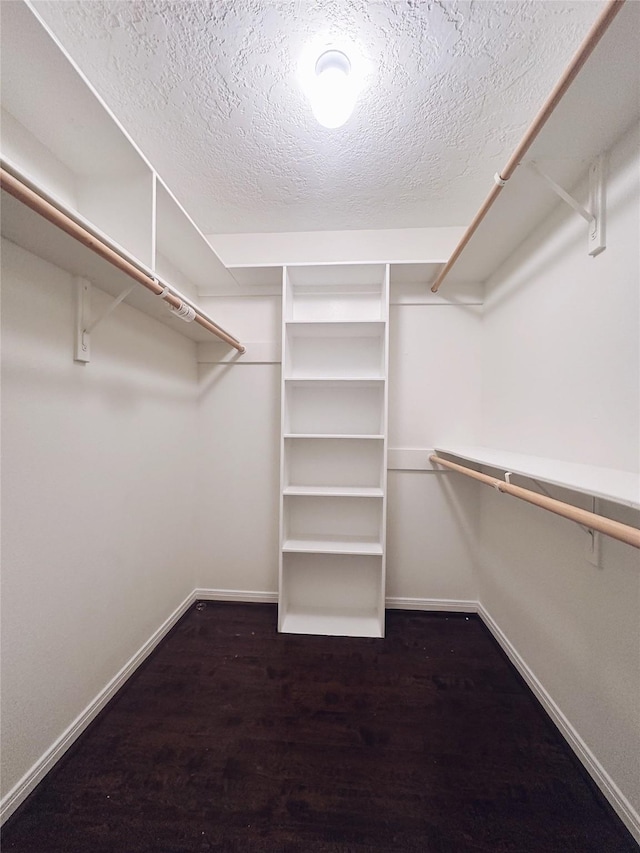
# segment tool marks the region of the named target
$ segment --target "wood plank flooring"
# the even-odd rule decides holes
[[[208,603],[193,607],[4,828],[2,850],[23,853],[192,853],[377,853],[464,853],[469,850],[508,853],[622,853],[639,850],[477,616],[388,611],[386,640],[277,635],[275,606]]]

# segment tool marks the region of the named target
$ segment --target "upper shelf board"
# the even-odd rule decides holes
[[[532,479],[634,508],[640,510],[640,475],[636,473],[588,465],[572,463],[480,447],[458,446],[451,447],[438,446],[436,452]]]
[[[640,3],[629,0],[624,5],[575,79],[527,153],[525,160],[537,162],[558,183],[570,192],[585,175],[596,156],[608,151],[613,145],[640,117],[640,63],[638,59],[640,24]],[[561,202],[544,181],[525,166],[520,165],[480,225],[443,283],[442,290],[454,284],[487,281],[521,243]],[[487,175],[487,195],[492,186],[492,177]],[[588,243],[585,224],[585,251]]]
[[[281,288],[284,264],[276,265],[250,266],[231,265],[228,267],[238,285],[248,288]],[[443,260],[439,258],[434,260],[417,262],[413,261],[390,263],[390,278],[391,284],[404,284],[425,283],[433,280],[441,267]],[[330,268],[333,264],[328,263],[323,266]],[[370,269],[377,265],[368,263]],[[322,265],[314,264],[315,268]],[[286,268],[291,269],[292,265]],[[354,263],[354,268],[358,265]]]
[[[24,2],[2,3],[2,106],[36,139],[41,140],[54,155],[77,175],[99,177],[136,171],[144,160],[32,8]]]
[[[215,295],[219,291],[227,292],[237,290],[238,285],[233,276],[224,265],[202,233],[161,179],[158,177],[156,185],[156,270],[160,275],[164,273],[169,282],[180,287],[182,282],[172,280],[175,271],[195,288],[198,295],[207,294]],[[165,272],[162,267],[165,262],[169,262]]]
[[[33,254],[74,275],[86,278],[93,284],[115,297],[133,284],[133,280],[82,244],[7,193],[2,192],[2,235]],[[187,323],[174,316],[163,301],[141,285],[137,285],[126,299],[127,304],[158,320],[183,335],[195,341],[211,342],[212,334],[194,322]]]
[[[104,233],[170,284],[195,296],[197,289],[232,291],[238,285],[203,235],[41,19],[37,11],[26,2],[3,3],[2,16],[2,159],[46,198],[50,198],[57,207],[85,219],[97,231]],[[57,238],[47,229],[46,247],[41,251],[31,232],[32,217],[14,214],[14,206],[7,199],[3,207],[3,234],[16,243],[70,271],[90,278],[96,264],[80,270],[76,264],[85,253],[69,248],[68,238],[62,234],[58,248],[53,245]],[[108,278],[100,266],[101,278],[93,283],[108,288]],[[126,300],[144,311],[137,294]],[[127,242],[130,233],[139,234],[140,238]],[[196,332],[194,339],[207,341]],[[31,230],[23,231],[21,225],[26,224]]]

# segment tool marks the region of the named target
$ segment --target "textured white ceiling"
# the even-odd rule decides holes
[[[35,7],[205,233],[394,228],[467,224],[491,186],[493,173],[501,168],[602,7],[602,0],[347,0],[223,0],[175,2],[160,0],[37,0]],[[338,45],[363,58],[367,71],[366,86],[348,123],[335,131],[318,126],[296,78],[300,55],[307,45]]]

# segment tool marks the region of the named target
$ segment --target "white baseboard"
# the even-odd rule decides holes
[[[397,609],[427,611],[440,611],[470,613],[477,613],[478,609],[478,602],[469,600],[428,599],[418,598],[387,597],[385,601],[386,608],[391,609]]]
[[[240,603],[278,603],[278,592],[260,591],[232,590],[224,589],[211,589],[199,588],[194,590],[193,596],[195,600],[232,601],[236,601]]]
[[[385,607],[389,609],[398,609],[432,611],[448,611],[453,612],[476,613],[478,608],[477,601],[437,599],[387,597],[385,601]],[[195,589],[193,595],[195,600],[234,601],[245,603],[278,603],[278,592],[217,589],[203,589]]]
[[[13,813],[75,741],[176,623],[195,600],[193,591],[174,611],[70,725],[10,791],[5,795],[0,804],[0,823],[4,822]]]
[[[558,728],[579,759],[636,841],[640,844],[640,816],[617,786],[550,695],[483,605],[478,602],[477,609],[478,614]]]

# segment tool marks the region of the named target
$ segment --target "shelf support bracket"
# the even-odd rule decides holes
[[[548,497],[553,498],[553,496],[545,486],[539,481],[533,478],[530,478],[536,485],[544,495]],[[590,536],[596,532],[591,529],[578,521],[572,522],[577,525],[581,529]]]
[[[588,254],[594,257],[601,253],[606,248],[605,229],[605,217],[606,211],[605,190],[606,154],[601,154],[592,163],[589,170],[589,209],[586,208],[544,171],[540,167],[535,161],[528,161],[526,165],[547,183],[550,188],[588,223]]]
[[[85,363],[90,362],[90,340],[85,330],[88,324],[88,319],[90,315],[91,293],[91,284],[87,279],[80,277],[75,277],[76,299],[75,336],[74,361]]]
[[[597,568],[601,568],[601,533],[576,521],[574,523],[586,533],[588,538],[585,547],[585,557],[588,562]],[[591,512],[595,514],[599,514],[599,501],[596,497],[592,497],[591,504]],[[537,480],[531,479],[547,497],[552,497],[548,490]]]
[[[590,534],[586,544],[585,553],[585,557],[588,562],[597,568],[601,568],[601,533],[592,529],[588,529],[586,533]],[[599,513],[599,501],[596,497],[592,497],[592,506],[591,511],[594,513]]]
[[[135,283],[123,290],[118,296],[113,299],[102,313],[90,321],[91,283],[86,279],[78,277],[76,281],[76,331],[74,360],[86,363],[90,361],[90,334],[102,321],[112,313],[115,309],[136,287]]]

